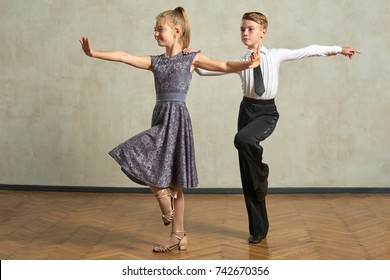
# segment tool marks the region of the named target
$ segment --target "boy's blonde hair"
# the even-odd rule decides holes
[[[161,22],[165,20],[168,22],[165,22],[173,28],[178,27],[179,27],[181,31],[181,36],[179,39],[180,44],[181,42],[182,48],[188,48],[190,43],[190,26],[187,14],[186,15],[185,9],[181,7],[178,7],[173,10],[169,10],[161,13],[157,15],[156,20],[157,22]]]
[[[265,15],[259,12],[248,12],[243,15],[242,19],[250,20],[255,22],[263,26],[264,29],[267,29],[268,27],[268,21]]]

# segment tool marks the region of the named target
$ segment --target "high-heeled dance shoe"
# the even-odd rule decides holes
[[[156,246],[153,250],[153,252],[159,252],[161,253],[170,251],[175,249],[179,249],[180,251],[185,250],[188,243],[188,239],[186,233],[184,232],[172,232],[171,237],[167,240],[165,244],[161,244]],[[171,245],[169,241],[172,237],[173,238],[177,239],[177,243]]]
[[[159,190],[155,195],[159,203],[160,208],[162,213],[162,219],[165,226],[168,226],[173,219],[175,210],[174,207],[174,201],[177,197],[177,191],[175,191],[171,188],[168,188],[170,187]]]

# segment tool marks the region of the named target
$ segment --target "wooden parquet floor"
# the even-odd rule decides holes
[[[171,228],[162,226],[158,205],[152,194],[68,192],[0,191],[0,260],[143,260],[168,260],[172,259],[193,260],[242,260],[259,259],[282,260],[390,260],[390,195],[384,194],[270,194],[267,199],[270,228],[267,238],[259,244],[251,245],[247,243],[248,232],[246,212],[242,195],[238,194],[187,194],[185,220],[189,243],[187,250],[164,253],[153,253],[152,249],[155,244],[162,242],[168,237]]]

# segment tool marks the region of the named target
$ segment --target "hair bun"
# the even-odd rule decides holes
[[[179,6],[180,7],[176,7],[174,10],[183,14],[185,11],[185,9],[183,7]]]

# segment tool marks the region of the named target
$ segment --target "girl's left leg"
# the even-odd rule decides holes
[[[162,219],[164,223],[165,226],[169,225],[174,217],[175,208],[174,205],[174,201],[177,195],[176,190],[173,189],[168,187],[169,188],[158,188],[154,186],[150,185],[149,187],[152,191],[157,199],[162,213]]]
[[[174,217],[172,223],[172,231],[169,238],[167,239],[165,243],[157,246],[152,250],[155,252],[166,252],[177,248],[180,250],[185,250],[187,245],[188,241],[186,233],[184,229],[184,204],[185,206],[183,189],[179,187],[175,187],[174,190],[177,191],[177,197],[174,201],[174,210],[175,208]]]

